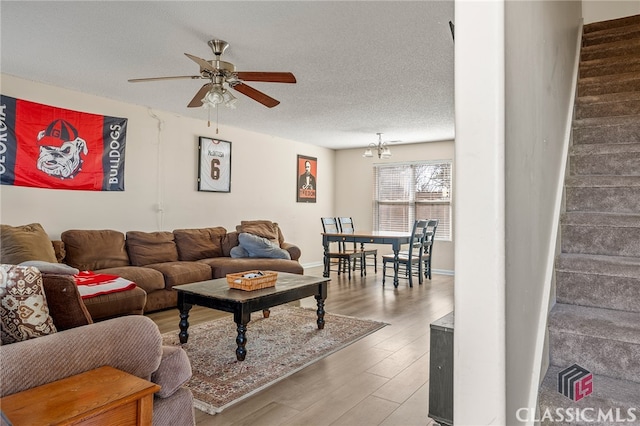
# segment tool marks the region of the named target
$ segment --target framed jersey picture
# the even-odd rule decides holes
[[[198,191],[219,192],[230,192],[231,174],[231,142],[222,140],[203,137],[199,137],[199,144],[198,149],[199,153],[198,182]]]

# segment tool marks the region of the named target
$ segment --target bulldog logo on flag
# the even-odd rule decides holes
[[[106,191],[124,191],[124,161],[127,119],[79,112],[31,102],[0,95],[0,184],[10,185],[59,189]]]

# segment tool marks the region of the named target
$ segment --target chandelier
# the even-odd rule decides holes
[[[370,143],[367,148],[363,154],[363,157],[369,158],[373,157],[373,151],[376,150],[377,152],[378,158],[385,159],[390,158],[391,154],[389,147],[387,146],[387,142],[382,142],[381,137],[383,133],[377,133],[379,139],[378,144]]]

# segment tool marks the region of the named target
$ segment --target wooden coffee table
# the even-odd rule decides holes
[[[324,277],[318,277],[279,272],[275,287],[249,291],[229,288],[226,278],[210,280],[172,287],[178,292],[178,307],[180,311],[179,338],[181,343],[186,343],[189,337],[188,330],[189,325],[188,320],[189,312],[193,305],[196,305],[233,313],[237,329],[236,344],[237,342],[236,356],[238,361],[243,361],[247,355],[246,345],[247,341],[246,334],[247,325],[251,318],[251,313],[262,310],[268,317],[268,308],[312,296],[317,300],[317,323],[318,329],[324,329],[324,302],[327,296],[327,284],[331,279]]]

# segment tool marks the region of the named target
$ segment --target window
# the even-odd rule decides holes
[[[440,219],[436,235],[437,240],[451,240],[451,231],[452,161],[438,161],[436,162],[420,162],[374,165],[374,215],[373,222],[376,230],[410,232],[415,219]]]

